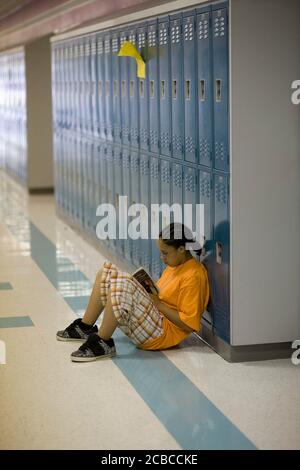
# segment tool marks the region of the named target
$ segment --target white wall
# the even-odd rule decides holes
[[[291,104],[291,82],[300,78],[300,0],[231,0],[231,166],[232,170],[231,189],[232,206],[231,213],[232,284],[231,289],[232,308],[231,317],[231,343],[235,345],[292,341],[300,338],[300,106]]]
[[[28,159],[28,188],[31,190],[49,188],[53,187],[52,117],[51,84],[51,61],[49,37],[46,37],[29,44],[25,48],[27,107],[27,131]]]

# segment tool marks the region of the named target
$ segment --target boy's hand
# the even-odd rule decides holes
[[[156,294],[148,294],[150,297],[155,306],[158,308],[161,303],[161,302],[158,295]]]

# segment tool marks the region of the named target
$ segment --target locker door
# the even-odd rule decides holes
[[[84,38],[80,38],[79,55],[80,80],[80,91],[79,89],[80,95],[80,128],[83,135],[86,135],[86,131],[85,127],[86,117],[85,113],[86,109],[85,92],[85,79],[86,81],[85,75],[86,77],[85,68],[85,45]]]
[[[88,136],[92,135],[92,119],[91,110],[92,106],[91,85],[91,47],[90,38],[88,35],[85,39],[85,55],[84,59],[85,67],[85,71],[84,69],[85,74],[84,93],[85,97],[84,101],[85,107],[85,131]]]
[[[213,65],[214,73],[213,77],[214,87],[214,155],[215,153],[214,164],[215,168],[224,171],[228,171],[229,163],[228,134],[228,33],[227,8],[221,8],[212,12],[213,28]]]
[[[195,35],[195,17],[189,13],[189,16],[184,16],[183,23],[184,58],[184,97],[185,119],[185,160],[191,162],[196,162],[196,104],[197,100],[196,85],[196,61],[195,46],[196,42]]]
[[[93,227],[95,214],[96,209],[94,205],[94,195],[95,191],[93,174],[94,168],[94,144],[92,140],[88,140],[87,147],[88,153],[87,158],[88,172],[87,170],[88,182],[88,187],[87,191],[88,197],[89,217],[88,222],[88,229],[91,233],[93,231]]]
[[[98,220],[96,213],[97,208],[101,203],[101,182],[100,178],[101,164],[100,157],[101,159],[101,149],[100,151],[101,144],[95,140],[93,142],[93,152],[94,150],[93,159],[93,178],[94,194],[93,205],[94,203],[93,224],[93,234],[96,238],[96,227]]]
[[[198,10],[197,21],[197,61],[198,75],[197,79],[198,95],[198,135],[199,163],[208,167],[211,167],[212,155],[213,127],[212,109],[213,97],[212,81],[211,42],[210,12],[204,9]]]
[[[74,52],[73,45],[73,41],[69,41],[69,51],[68,72],[69,94],[69,110],[68,129],[72,131],[73,121],[73,117],[74,111],[73,107],[74,99],[73,101],[74,88],[74,84],[73,63],[73,58]]]
[[[183,88],[183,52],[182,29],[182,22],[181,15],[176,15],[171,17],[170,25],[171,55],[171,89],[172,129],[172,157],[183,159],[184,125]]]
[[[206,241],[209,241],[213,239],[212,232],[212,222],[213,224],[212,213],[213,208],[212,205],[212,198],[211,194],[212,190],[212,177],[210,171],[205,171],[199,170],[199,198],[200,204],[204,204],[204,233]]]
[[[73,131],[77,133],[80,129],[79,116],[80,97],[79,92],[80,83],[79,62],[79,47],[77,38],[74,42],[74,65],[73,63],[74,79],[75,83],[74,84],[74,106],[73,127]]]
[[[100,143],[99,150],[99,172],[100,170],[99,178],[100,184],[101,200],[101,204],[103,203],[107,203],[108,201],[108,193],[107,174],[107,170],[106,149],[106,144],[104,143]],[[109,245],[109,241],[107,240],[100,240],[100,243],[104,246],[108,247]],[[97,221],[97,223],[101,220],[98,216]]]
[[[111,204],[115,207],[115,192],[114,169],[114,160],[113,147],[111,143],[107,143],[106,151],[107,171],[107,202]],[[110,249],[114,250],[116,246],[116,240],[114,239],[109,239],[109,245]]]
[[[159,98],[158,75],[158,66],[157,21],[153,21],[155,22],[148,24],[148,58],[146,68],[147,66],[148,83],[149,117],[149,148],[152,153],[159,154],[159,123],[158,102]]]
[[[130,180],[131,188],[131,198],[130,205],[136,204],[140,203],[140,165],[138,152],[134,151],[131,151],[131,176]],[[140,245],[140,239],[130,239],[131,247],[132,263],[136,266],[140,266],[140,256],[141,252]],[[130,217],[129,222],[135,219],[137,217]]]
[[[218,336],[228,342],[230,341],[230,312],[229,289],[229,221],[228,205],[229,183],[227,176],[214,174],[214,204],[215,208],[214,213],[214,256],[211,264],[212,280],[212,306],[213,326]]]
[[[85,184],[83,171],[82,164],[82,160],[84,160],[85,152],[85,143],[81,136],[78,134],[77,149],[77,180],[78,182],[77,187],[79,206],[79,222],[82,228],[84,225],[84,208],[85,210],[84,202],[84,198]]]
[[[119,33],[117,31],[112,34],[112,97],[113,119],[113,132],[114,142],[120,144],[121,142],[121,108],[120,70],[120,59],[117,55],[120,48]]]
[[[160,163],[161,173],[161,199],[160,204],[166,204],[171,205],[171,178],[170,163],[162,159]],[[168,217],[162,211],[161,222],[161,227],[162,229],[168,225],[170,221]],[[160,263],[161,267],[161,272],[167,266],[161,261]]]
[[[123,191],[123,195],[127,197],[127,206],[131,205],[131,177],[130,179],[131,169],[130,154],[128,149],[124,148],[122,150],[122,173]],[[127,234],[127,238],[124,241],[124,254],[127,261],[131,262],[131,242],[129,239]],[[125,220],[123,224],[120,220],[120,222],[124,227],[124,232],[127,233],[127,224]],[[129,221],[131,219],[128,219],[128,223]]]
[[[183,221],[183,169],[181,164],[177,164],[173,163],[172,166],[172,207],[174,203],[180,205],[180,210],[176,210],[175,217],[176,219],[176,215],[181,217],[180,221]],[[174,221],[174,215],[171,220]]]
[[[106,140],[106,129],[105,106],[105,72],[104,49],[104,39],[102,35],[97,36],[97,60],[98,82],[98,87],[97,85],[98,90],[97,94],[98,98],[98,134],[102,140]]]
[[[98,135],[98,122],[97,111],[98,113],[97,106],[97,80],[98,82],[97,73],[97,48],[96,37],[94,34],[91,38],[91,55],[90,59],[91,81],[90,85],[91,99],[91,128],[90,128],[92,136],[97,137]]]
[[[139,111],[138,107],[139,103],[138,94],[138,87],[137,70],[136,61],[130,57],[129,62],[129,95],[130,117],[130,143],[131,147],[138,148],[139,146]],[[129,41],[137,47],[136,36],[136,29],[130,29],[129,34]]]
[[[123,240],[119,238],[119,227],[120,223],[119,218],[120,196],[124,195],[123,194],[122,183],[122,160],[121,147],[116,145],[114,147],[114,205],[116,212],[116,249],[119,254],[123,257]]]
[[[155,157],[150,157],[150,198],[151,204],[155,204],[159,205],[161,200],[160,193],[160,176],[159,159]],[[151,233],[151,272],[154,278],[155,279],[159,279],[161,272],[161,267],[160,254],[158,248],[156,244],[156,240],[159,234]],[[151,229],[155,224],[159,224],[159,216],[158,219],[155,210],[151,210]],[[158,231],[159,233],[159,226]]]
[[[139,118],[139,127],[140,145],[142,150],[148,150],[149,144],[149,111],[148,102],[149,104],[148,95],[148,78],[146,73],[146,79],[138,78],[138,82]],[[137,37],[138,49],[140,54],[147,63],[148,61],[147,34],[147,30],[146,25],[137,29]]]
[[[151,213],[150,200],[150,191],[149,182],[150,178],[149,165],[149,157],[145,154],[141,154],[140,161],[140,175],[141,193],[141,197],[140,201],[142,205],[143,203],[147,209],[147,227],[145,227],[145,232],[147,232],[147,239],[141,239],[140,242],[141,255],[140,257],[141,261],[141,265],[148,271],[150,270],[151,250],[150,231],[150,217]]]
[[[111,38],[110,34],[106,34],[104,40],[104,48],[105,70],[105,89],[103,90],[105,93],[105,100],[106,122],[106,137],[108,141],[112,142],[113,138],[112,109],[112,60],[111,62],[112,57],[111,52]]]
[[[129,69],[128,71],[129,63],[129,59],[126,57],[119,57],[121,74],[121,117],[122,129],[121,134],[122,140],[122,144],[126,146],[130,146],[130,119],[129,96]],[[128,38],[128,34],[125,30],[120,33],[120,45],[121,47]]]
[[[185,166],[183,169],[184,184],[183,197],[183,201],[184,205],[189,204],[188,209],[184,206],[184,224],[188,226],[196,234],[196,217],[197,209],[196,205],[199,200],[198,193],[197,171],[193,168]]]
[[[159,21],[159,103],[160,117],[159,121],[160,125],[160,151],[162,155],[171,156],[171,144],[170,140],[171,128],[170,120],[171,116],[170,107],[170,62],[169,29],[169,23],[168,18],[161,18]]]

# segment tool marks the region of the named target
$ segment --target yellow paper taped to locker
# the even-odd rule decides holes
[[[145,78],[146,76],[146,70],[145,63],[143,59],[136,48],[131,42],[127,41],[125,41],[121,47],[118,53],[118,56],[126,56],[135,58],[137,65],[137,76],[140,78]]]

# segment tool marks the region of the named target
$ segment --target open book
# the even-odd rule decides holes
[[[132,275],[145,289],[148,293],[155,294],[155,295],[159,293],[159,290],[154,281],[151,277],[149,273],[142,267],[139,267]]]

